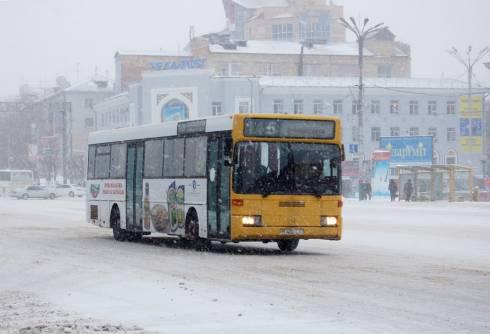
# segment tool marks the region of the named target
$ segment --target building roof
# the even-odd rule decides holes
[[[246,46],[241,46],[237,45],[235,49],[227,49],[223,46],[218,44],[213,44],[209,46],[211,53],[229,53],[234,54],[238,53],[245,54],[273,54],[296,55],[300,55],[302,44],[297,42],[260,40],[248,40]],[[311,47],[304,47],[304,55],[320,55],[343,56],[358,56],[358,48],[356,43],[339,43],[337,44],[316,44]],[[373,53],[367,50],[364,51],[365,56],[373,56]]]
[[[125,56],[163,56],[176,57],[181,56],[186,57],[191,56],[193,55],[189,52],[185,50],[181,51],[173,51],[153,50],[122,50],[117,52],[115,56],[117,57],[118,55]]]
[[[382,88],[401,89],[405,88],[418,89],[449,89],[466,90],[468,86],[466,82],[452,79],[428,79],[406,78],[366,78],[364,82],[365,86],[369,88]],[[290,77],[266,76],[259,79],[260,85],[264,87],[319,87],[342,88],[350,88],[358,86],[359,82],[359,78],[355,77]],[[475,93],[478,93],[478,89],[485,90],[489,89],[482,86],[475,88]]]
[[[290,3],[286,0],[233,0],[233,2],[245,8],[250,9],[256,9],[266,7],[287,7]]]
[[[91,80],[89,81],[76,84],[63,90],[65,92],[92,92],[111,93],[113,90],[112,84],[110,83],[106,80]]]

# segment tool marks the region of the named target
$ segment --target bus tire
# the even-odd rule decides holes
[[[131,232],[127,233],[127,240],[131,242],[137,242],[141,241],[143,235],[141,234],[143,233],[135,232]]]
[[[278,240],[277,242],[279,249],[283,252],[291,252],[295,250],[297,248],[299,243],[299,239],[290,239],[286,240]]]
[[[190,241],[190,246],[197,251],[205,251],[209,249],[210,244],[208,240],[199,237],[199,222],[197,214],[194,210],[190,210],[187,215],[186,220],[186,239]]]
[[[116,207],[113,207],[112,211],[111,212],[111,223],[113,234],[114,239],[117,241],[124,241],[126,240],[128,235],[127,235],[126,231],[121,228],[120,223],[120,215],[119,210],[116,205]]]

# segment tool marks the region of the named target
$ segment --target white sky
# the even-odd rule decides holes
[[[194,25],[198,35],[223,29],[225,21],[221,0],[0,0],[0,97],[17,94],[19,85],[23,83],[37,84],[54,82],[56,75],[64,74],[73,82],[77,81],[77,64],[79,64],[79,80],[85,80],[95,73],[104,74],[108,71],[112,77],[114,71],[113,56],[117,50],[179,50],[187,44],[189,26]],[[413,62],[412,77],[447,77],[465,79],[463,67],[448,55],[446,50],[453,45],[463,50],[471,43],[478,50],[490,44],[490,0],[485,0],[336,0],[335,3],[345,5],[346,16],[362,17],[367,16],[374,22],[385,22],[400,40],[411,45]],[[477,80],[490,82],[490,71],[480,64],[475,71]],[[490,55],[485,59],[490,62]]]

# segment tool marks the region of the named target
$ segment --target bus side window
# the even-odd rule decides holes
[[[92,145],[89,147],[88,160],[88,165],[87,178],[89,179],[93,179],[95,176],[95,163],[96,147]]]
[[[126,144],[113,144],[111,148],[110,178],[116,179],[117,178],[121,178],[125,177],[126,163]]]
[[[166,139],[164,146],[164,177],[182,177],[184,173],[184,161],[183,157],[184,147],[185,143],[183,138],[176,138],[174,139]]]
[[[110,146],[108,145],[103,145],[97,147],[95,162],[95,178],[102,179],[108,178],[110,174]]]

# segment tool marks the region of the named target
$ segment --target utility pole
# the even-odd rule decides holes
[[[363,118],[364,108],[364,86],[363,82],[364,60],[364,48],[365,40],[372,34],[379,31],[384,28],[382,22],[371,27],[367,27],[369,21],[368,17],[364,19],[362,25],[358,24],[354,18],[350,17],[349,22],[343,18],[339,19],[340,23],[347,29],[354,33],[357,39],[358,47],[358,52],[359,60],[358,58],[359,70],[359,85],[357,113],[358,113],[358,133],[359,131],[358,140],[359,166],[359,173],[362,174],[363,162],[365,156],[364,151],[364,128],[363,130],[364,122]]]
[[[472,46],[470,45],[467,50],[465,58],[454,46],[451,50],[447,51],[451,55],[463,65],[467,71],[468,81],[467,111],[471,115],[473,111],[472,84],[474,66],[478,64],[486,55],[490,53],[490,49],[488,46],[479,51],[479,52],[475,58],[472,58]],[[482,104],[482,113],[480,117],[482,123],[486,121],[486,120],[483,114],[484,110],[484,106]],[[485,176],[486,172],[486,167],[482,162],[482,175]],[[486,133],[482,133],[482,138],[486,138]],[[486,132],[486,126],[482,126],[483,131]]]

